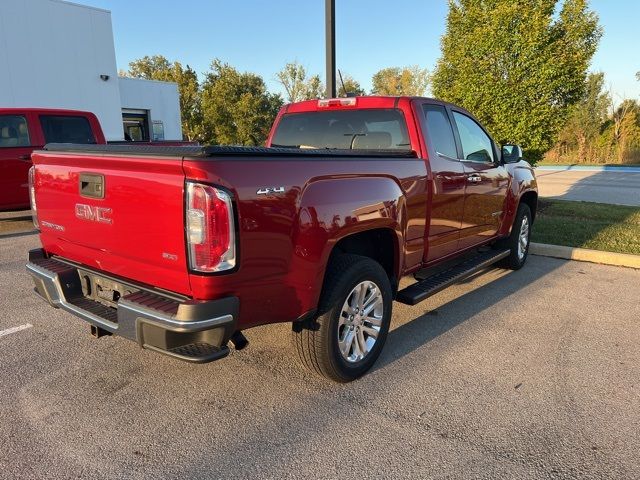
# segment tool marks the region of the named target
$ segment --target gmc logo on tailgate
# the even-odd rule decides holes
[[[107,208],[82,204],[75,204],[75,213],[76,217],[85,220],[94,221],[100,223],[111,224],[112,220],[110,217],[112,212],[112,208]]]

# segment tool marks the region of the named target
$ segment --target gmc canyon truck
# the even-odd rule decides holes
[[[389,330],[393,301],[414,305],[455,282],[497,263],[518,270],[527,258],[531,228],[536,213],[537,189],[533,171],[515,144],[499,148],[476,119],[462,108],[432,99],[376,96],[306,101],[285,106],[278,115],[265,147],[130,147],[119,145],[49,145],[33,155],[34,168],[30,172],[32,208],[39,226],[42,248],[30,251],[27,269],[35,283],[35,290],[51,304],[90,322],[93,335],[117,334],[137,342],[141,347],[192,362],[208,362],[228,355],[229,341],[239,350],[248,343],[241,332],[257,325],[291,321],[293,341],[304,366],[339,383],[354,380],[370,369],[379,356]],[[400,290],[399,280],[408,275],[416,280]]]

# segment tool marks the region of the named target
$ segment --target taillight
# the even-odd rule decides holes
[[[31,166],[28,173],[28,186],[29,190],[30,206],[32,213],[32,218],[35,228],[39,228],[38,218],[37,217],[37,210],[35,194],[35,166]]]
[[[185,213],[190,266],[192,270],[203,272],[217,272],[232,269],[236,264],[236,247],[233,208],[230,195],[223,190],[207,185],[188,182],[187,187],[186,212]]]

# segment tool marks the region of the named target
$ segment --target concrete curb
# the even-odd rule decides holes
[[[569,165],[545,165],[543,166],[538,166],[534,167],[536,171],[591,171],[598,172],[598,171],[626,173],[640,173],[640,167],[634,166],[593,166]]]
[[[608,265],[621,266],[640,269],[640,255],[636,255],[608,252],[587,249],[537,243],[531,242],[529,253],[536,255],[595,263]]]
[[[22,211],[14,211],[0,212],[0,220],[5,220],[26,219],[31,219],[31,210],[24,210]]]

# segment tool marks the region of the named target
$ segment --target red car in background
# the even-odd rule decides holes
[[[0,210],[13,210],[29,208],[28,177],[28,169],[32,166],[31,155],[34,150],[40,149],[48,143],[105,144],[106,140],[98,120],[94,113],[72,110],[27,108],[0,108]]]

